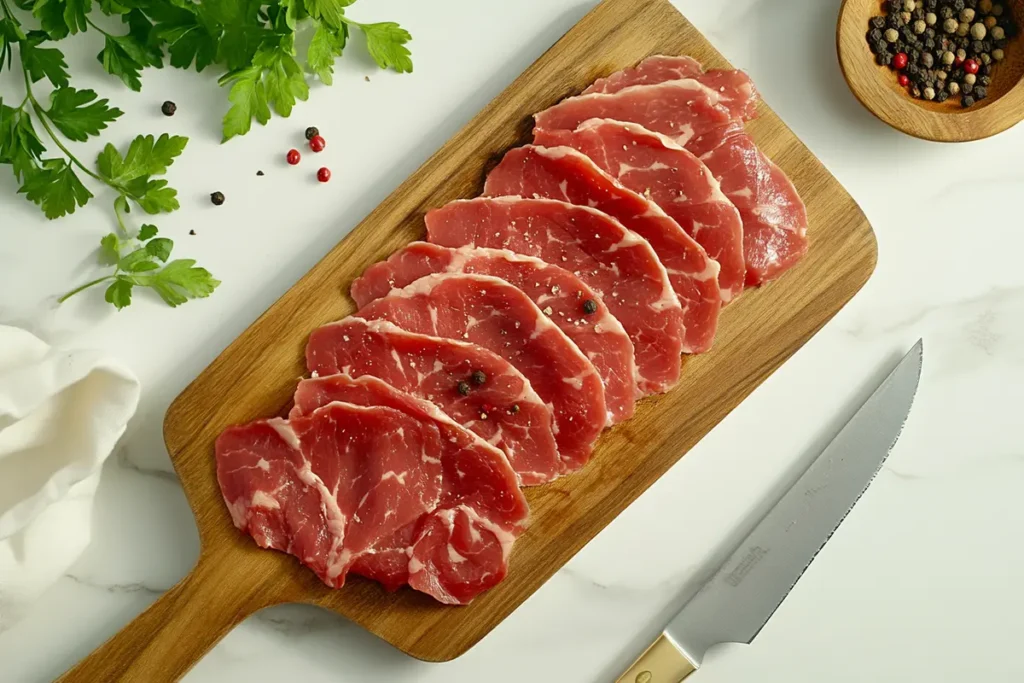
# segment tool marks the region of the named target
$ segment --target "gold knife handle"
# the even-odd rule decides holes
[[[696,666],[675,646],[667,636],[663,633],[634,663],[622,676],[617,679],[616,683],[679,683],[696,670]]]

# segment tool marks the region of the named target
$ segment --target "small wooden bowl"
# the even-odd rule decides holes
[[[967,109],[960,107],[959,98],[951,98],[943,103],[912,98],[898,83],[895,71],[877,64],[866,39],[870,18],[884,13],[881,0],[844,0],[840,11],[837,29],[837,47],[840,65],[847,83],[858,100],[875,116],[892,127],[915,137],[939,142],[961,142],[981,139],[1003,132],[1024,119],[1024,0],[1004,0],[1004,5],[1011,5],[1017,22],[1022,31],[1006,46],[1006,58],[992,69],[992,82],[986,99]]]

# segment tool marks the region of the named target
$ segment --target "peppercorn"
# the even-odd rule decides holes
[[[929,10],[933,11],[937,8],[937,4],[938,4],[937,0],[925,0],[925,7]]]
[[[901,11],[903,5],[902,0],[889,0],[887,4],[888,4],[888,11],[891,13],[897,13]]]
[[[222,205],[225,201],[225,195],[221,192],[217,191],[210,194],[211,201],[214,205],[218,206]]]
[[[975,104],[975,98],[969,95],[965,95],[961,101],[961,106],[964,108],[968,108]]]
[[[954,12],[959,13],[965,8],[966,4],[963,0],[954,0],[952,4],[952,9],[953,7]]]
[[[909,24],[912,20],[912,15],[909,11],[905,11],[900,13],[900,18],[903,24],[905,25]]]
[[[971,28],[969,24],[965,23],[959,23],[956,34],[957,36],[962,38],[967,36],[969,33]]]
[[[934,65],[934,57],[931,52],[926,52],[921,55],[921,64],[927,68],[932,68]]]
[[[965,7],[959,14],[959,18],[961,22],[972,22],[975,17],[975,10],[967,7]]]
[[[933,12],[927,12],[925,15],[925,21],[927,26],[934,26],[937,22],[937,15]]]
[[[927,26],[924,20],[916,20],[913,25],[913,29],[914,33],[919,34],[923,34],[927,27]]]
[[[256,175],[259,176],[264,176],[264,172],[261,170],[257,170]]]
[[[945,80],[948,78],[948,74],[946,71],[942,70],[938,70],[936,73],[936,77],[940,80]]]
[[[871,30],[868,34],[868,40],[873,46],[878,43],[882,39],[883,33],[881,30],[876,28]]]
[[[885,29],[885,18],[881,16],[875,16],[870,21],[870,26],[876,29]]]
[[[969,53],[979,56],[985,52],[984,47],[983,41],[979,40],[974,40],[969,47]]]
[[[920,67],[916,64],[909,64],[906,68],[906,73],[912,78],[919,75],[920,71]],[[894,60],[894,66],[896,63]]]
[[[520,412],[520,408],[518,404],[512,404],[509,409],[509,412],[514,415]]]
[[[314,126],[310,126],[305,129],[305,139],[310,140],[314,137],[320,135],[318,128]]]
[[[966,50],[962,49],[958,49],[955,54],[956,62],[959,63],[963,62],[967,57]]]
[[[965,95],[971,94],[973,90],[973,85],[965,82],[961,86],[961,93]]]
[[[936,97],[936,102],[942,103],[946,101],[950,96],[949,92],[943,91],[939,91]]]
[[[164,115],[169,117],[174,115],[176,111],[176,104],[171,101],[166,101],[161,105],[161,110]]]
[[[987,97],[987,88],[979,85],[974,88],[974,95],[975,99],[979,101]]]
[[[951,51],[946,51],[942,56],[942,60],[943,64],[947,65],[952,65],[955,60],[955,56]]]
[[[917,4],[915,0],[904,0],[903,7],[904,11],[911,12],[916,8]]]
[[[960,85],[955,81],[951,81],[948,85],[948,90],[950,94],[954,96],[960,94]]]
[[[468,383],[461,380],[457,385],[457,390],[460,395],[465,396],[469,395],[470,391],[470,387]]]
[[[590,315],[597,312],[598,306],[596,301],[592,299],[588,299],[583,302],[582,306],[584,314]]]
[[[968,85],[972,85],[972,86],[976,83],[977,79],[976,75],[968,72],[964,77],[964,83]]]
[[[197,234],[196,233],[194,229],[190,229],[188,234],[193,236]]]
[[[956,32],[958,28],[959,24],[955,19],[951,18],[946,19],[943,25],[943,30],[947,33],[952,34]]]
[[[978,82],[983,86],[987,87],[991,85],[991,78],[988,76],[982,76],[978,78]]]
[[[917,66],[912,64],[908,67],[909,58],[906,53],[900,52],[895,55],[893,61],[893,67],[898,70],[915,68]]]
[[[974,39],[979,41],[984,39],[987,34],[987,30],[982,23],[977,23],[970,27],[972,28],[970,30],[971,35]]]
[[[473,384],[477,386],[481,386],[486,383],[487,379],[486,375],[483,371],[479,370],[475,370],[471,375],[471,380]]]
[[[1006,33],[1004,27],[998,26],[993,27],[991,31],[992,38],[995,40],[1002,40],[1006,37]]]
[[[993,8],[993,4],[992,0],[979,0],[978,8],[982,13],[986,14],[991,13]]]
[[[998,17],[1002,16],[1004,11],[1004,7],[1000,4],[993,4],[991,12],[994,16]]]
[[[896,29],[890,28],[885,31],[883,35],[885,39],[888,43],[895,43],[899,38],[899,34]]]
[[[936,94],[935,90],[931,87],[926,87],[923,91],[924,98],[927,100],[934,100]]]
[[[874,46],[874,51],[876,54],[885,53],[888,49],[888,43],[884,39],[877,42]]]
[[[993,16],[988,16],[983,20],[983,24],[986,28],[991,30],[997,26],[998,20]]]
[[[911,93],[914,98],[920,98],[922,94],[920,88],[917,86],[913,86],[911,89]]]

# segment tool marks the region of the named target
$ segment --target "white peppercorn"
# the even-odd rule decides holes
[[[991,12],[994,16],[998,17],[1003,15],[1004,11],[1003,5],[999,4],[993,4]]]
[[[976,83],[977,77],[975,74],[967,73],[964,77],[964,83],[971,85],[973,85]]]
[[[928,26],[934,26],[937,22],[937,15],[933,12],[927,12],[925,15],[925,21]]]
[[[991,12],[993,7],[993,0],[980,0],[978,4],[978,8],[982,13],[987,14]]]
[[[944,21],[943,30],[947,33],[951,34],[956,32],[959,26],[959,24],[955,18],[950,18]]]
[[[953,81],[948,84],[948,90],[951,95],[956,95],[960,93],[960,87],[958,83]]]
[[[948,66],[953,64],[955,60],[955,56],[953,52],[947,50],[942,56],[942,63]]]
[[[886,41],[890,43],[895,43],[899,38],[899,34],[896,29],[890,28],[884,32],[883,36]]]
[[[965,22],[959,24],[956,33],[958,36],[963,37],[967,35],[970,31],[970,25]]]
[[[987,30],[982,23],[975,23],[971,28],[970,32],[972,37],[976,40],[983,40],[987,34]]]
[[[924,20],[916,20],[913,25],[913,29],[916,34],[923,34],[927,27],[927,26]]]
[[[967,56],[966,50],[965,50],[961,48],[957,50],[956,54],[956,58],[961,61],[962,61],[966,60]]]
[[[961,22],[965,22],[969,23],[973,21],[975,17],[975,10],[971,8],[967,7],[961,11],[959,17]]]
[[[925,100],[934,100],[936,93],[934,88],[930,87],[925,87],[923,93]]]
[[[948,73],[944,70],[938,70],[936,73],[936,77],[941,81],[945,81],[948,77]]]
[[[913,12],[917,7],[917,3],[913,0],[904,0],[903,7],[905,11],[909,12]]]
[[[997,19],[993,16],[989,16],[984,19],[983,23],[987,29],[993,29],[997,24]]]
[[[998,62],[1002,61],[1005,57],[1004,49],[997,48],[992,51],[991,55],[992,59]]]
[[[1004,28],[999,26],[995,26],[991,32],[992,38],[995,40],[1001,40],[1005,39],[1005,32]]]
[[[914,87],[913,85],[911,92],[912,96],[916,98],[920,98],[922,95],[922,93],[919,87],[915,85]]]

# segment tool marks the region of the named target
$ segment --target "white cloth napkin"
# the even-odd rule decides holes
[[[140,389],[138,380],[126,367],[96,351],[53,348],[22,329],[0,325],[0,632],[14,623],[28,604],[67,571],[88,544],[90,537],[92,501],[101,465],[113,449],[137,407]]]

